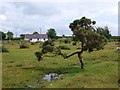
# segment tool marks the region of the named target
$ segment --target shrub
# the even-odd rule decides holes
[[[64,41],[61,37],[60,39],[58,39],[59,44],[60,43],[64,43]]]
[[[2,46],[0,46],[0,52],[9,52],[8,49]]]
[[[61,49],[67,50],[71,50],[70,49],[69,47],[65,45],[62,45],[58,47]]]
[[[44,54],[48,52],[53,52],[54,48],[55,47],[48,45],[46,45],[42,47],[42,53],[44,53]]]
[[[40,44],[39,48],[42,48],[43,44],[43,42],[38,43]]]
[[[81,47],[77,47],[77,49],[81,49]]]
[[[44,42],[43,45],[44,46],[48,45],[53,46],[54,46],[54,42],[52,40],[48,40]]]
[[[72,43],[74,46],[78,44],[75,42]]]
[[[29,46],[27,44],[23,43],[20,44],[20,49],[25,48],[29,48]]]
[[[48,52],[53,52],[54,48],[54,42],[51,40],[47,40],[49,41],[45,41],[42,46],[42,53],[44,54]]]
[[[70,43],[70,41],[66,39],[64,41],[65,44]]]
[[[35,52],[35,55],[38,59],[39,62],[42,58],[42,52]]]
[[[31,42],[31,45],[35,45],[35,43],[33,42]]]

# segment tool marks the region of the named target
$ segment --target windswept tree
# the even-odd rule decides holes
[[[94,27],[93,29],[93,25],[97,24],[96,23],[96,21],[92,21],[91,19],[85,17],[81,17],[83,18],[75,20],[71,23],[70,23],[69,27],[73,33],[73,36],[75,39],[76,40],[80,42],[81,42],[81,50],[73,53],[65,57],[68,58],[76,54],[77,54],[81,64],[81,69],[83,69],[84,63],[82,55],[83,52],[86,51],[91,52],[95,50],[99,50],[103,49],[106,43],[107,43],[107,39],[102,35],[101,35],[95,31]]]
[[[13,39],[13,33],[9,31],[7,33],[7,39],[9,40]]]
[[[55,29],[51,28],[49,29],[48,29],[47,33],[48,37],[52,39],[56,38],[56,33]]]

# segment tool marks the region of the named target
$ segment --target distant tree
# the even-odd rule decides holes
[[[81,64],[81,68],[83,69],[84,64],[82,54],[84,51],[88,51],[91,52],[95,50],[99,50],[104,48],[104,47],[107,42],[107,40],[104,36],[97,33],[96,33],[94,28],[93,27],[94,24],[96,24],[96,21],[92,21],[91,19],[84,17],[83,17],[80,19],[74,20],[69,26],[71,30],[73,33],[73,35],[75,39],[76,42],[76,40],[80,42],[81,42],[81,50],[73,53],[65,57],[66,58],[68,58],[76,54],[77,54]]]
[[[97,33],[101,34],[99,35],[103,35],[108,39],[110,39],[112,35],[111,35],[108,27],[106,25],[104,28],[100,27],[95,28],[97,29]]]
[[[32,33],[34,34],[40,34],[36,31],[34,32]]]
[[[116,41],[120,41],[120,36],[112,36],[111,38],[115,40]]]
[[[25,34],[21,34],[20,37],[23,41],[25,37]]]
[[[7,33],[7,39],[9,40],[13,39],[13,33],[9,31]]]
[[[48,37],[52,39],[56,38],[56,33],[55,29],[51,28],[49,29],[48,29],[47,33]]]
[[[0,31],[0,39],[5,40],[6,36],[6,34],[4,32]]]
[[[65,34],[63,34],[62,37],[65,37]]]

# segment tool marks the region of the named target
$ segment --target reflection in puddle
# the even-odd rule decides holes
[[[50,82],[50,81],[55,80],[61,80],[62,79],[59,74],[55,73],[50,73],[46,75],[45,76],[43,79],[44,80],[46,80]]]

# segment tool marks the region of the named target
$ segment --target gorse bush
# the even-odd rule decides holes
[[[21,43],[20,45],[20,49],[27,48],[29,48],[28,44],[24,43]]]
[[[35,52],[35,55],[37,58],[39,62],[42,58],[42,52]]]
[[[46,45],[42,47],[42,53],[44,53],[44,54],[48,52],[53,52],[54,48],[55,47],[48,45]]]
[[[35,45],[35,43],[33,42],[31,42],[31,45]]]
[[[52,40],[48,40],[44,42],[43,45],[44,46],[48,45],[53,46],[54,46],[54,42]]]
[[[40,44],[39,48],[42,48],[43,44],[43,42],[38,43]]]
[[[64,41],[65,44],[70,43],[70,40],[66,39]]]
[[[2,46],[0,46],[0,52],[9,52],[8,49]]]
[[[47,40],[49,41],[45,41],[42,46],[42,53],[44,54],[48,52],[53,52],[54,48],[54,42],[51,40]]]
[[[64,45],[60,45],[59,48],[62,49],[66,50],[70,50],[70,48],[68,46]]]
[[[74,45],[74,46],[78,44],[75,42],[73,42],[72,45]]]

